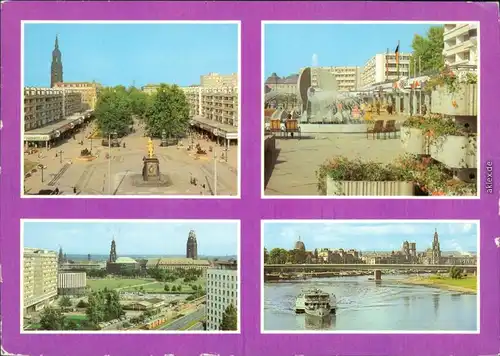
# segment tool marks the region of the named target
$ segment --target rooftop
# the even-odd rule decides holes
[[[155,258],[153,259],[148,259],[147,264],[148,267],[160,265],[185,265],[202,266],[206,266],[210,265],[210,264],[208,260],[195,260],[191,258]]]

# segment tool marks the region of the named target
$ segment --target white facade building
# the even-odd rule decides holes
[[[207,321],[207,330],[219,330],[225,309],[232,303],[234,307],[238,310],[238,296],[239,286],[237,261],[230,261],[228,262],[219,262],[215,267],[207,269],[207,280],[206,284],[207,298],[206,303]]]
[[[478,24],[445,24],[444,29],[444,45],[443,54],[445,58],[445,64],[451,67],[466,66],[478,66],[478,32],[477,34]]]
[[[36,311],[41,309],[57,297],[57,284],[58,262],[57,252],[33,248],[24,248],[23,257],[23,308],[25,312]]]
[[[353,66],[323,66],[319,67],[311,67],[311,86],[318,86],[318,79],[320,70],[326,70],[333,74],[337,82],[338,87],[339,91],[356,91],[361,87],[362,83],[362,71],[361,67]],[[301,71],[304,69],[303,67]]]
[[[361,78],[362,86],[366,87],[371,85],[388,81],[395,81],[399,78],[405,77],[409,77],[411,54],[407,53],[399,53],[399,75],[397,66],[395,53],[386,53],[382,54],[377,54],[368,60],[365,64],[362,71]]]

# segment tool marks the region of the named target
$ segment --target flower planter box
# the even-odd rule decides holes
[[[327,188],[326,195],[331,196],[410,196],[414,196],[414,186],[412,182],[389,181],[336,181],[327,176]]]
[[[435,142],[431,142],[429,146],[430,155],[434,159],[444,164],[450,168],[477,168],[477,161],[476,152],[477,150],[472,140],[465,136],[447,136],[438,138]]]
[[[477,116],[478,98],[478,88],[477,84],[460,84],[455,92],[451,93],[445,87],[441,87],[432,92],[431,111],[434,113],[439,113],[454,116]]]
[[[425,136],[420,129],[404,127],[401,127],[401,137],[400,139],[404,150],[408,153],[421,155],[419,154],[427,154],[428,152],[427,144],[427,140]]]

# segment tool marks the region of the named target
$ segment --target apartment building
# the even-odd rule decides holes
[[[208,73],[208,74],[200,76],[200,86],[208,88],[230,87],[230,88],[238,86],[238,74],[234,73],[225,75],[226,74],[212,73]]]
[[[238,91],[237,87],[221,87],[217,88],[213,87],[209,88],[198,86],[200,87],[193,87],[195,86],[183,88],[183,89],[190,107],[190,116],[194,117],[198,116],[214,123],[218,123],[234,127],[239,127],[238,104]]]
[[[42,88],[26,87],[24,90],[24,127],[25,131],[36,129],[56,122],[74,114],[82,111],[82,93],[71,90],[63,90],[59,88]]]
[[[358,90],[361,86],[361,74],[362,70],[361,67],[355,66],[323,66],[319,67],[311,67],[311,86],[317,86],[321,83],[319,83],[320,72],[326,71],[334,75],[336,80],[339,91],[354,91]],[[301,71],[305,69],[306,68],[302,68]]]
[[[96,105],[99,91],[103,87],[99,84],[94,82],[59,82],[54,85],[54,88],[69,90],[73,92],[81,93],[81,97],[82,107],[83,110],[94,110]]]
[[[238,311],[238,302],[239,282],[237,261],[228,261],[226,262],[218,262],[214,267],[207,269],[206,290],[206,300],[207,330],[219,330],[223,319],[224,312],[231,303]]]
[[[443,54],[445,58],[445,64],[446,64],[453,68],[461,66],[478,66],[478,24],[444,24],[444,45]]]
[[[362,87],[366,87],[372,85],[389,81],[395,81],[402,77],[410,77],[410,69],[411,53],[399,53],[399,74],[395,53],[385,53],[383,54],[377,54],[369,59],[362,68],[361,79],[361,83]]]
[[[41,249],[31,248],[24,248],[23,257],[23,309],[25,313],[39,310],[49,303],[57,297],[58,279],[58,257],[56,252]]]

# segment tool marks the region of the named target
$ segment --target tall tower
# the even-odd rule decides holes
[[[58,264],[61,265],[64,263],[64,257],[62,247],[60,246],[58,257]]]
[[[434,234],[432,246],[432,263],[434,264],[438,264],[440,263],[441,255],[440,245],[439,240],[439,236],[436,229]]]
[[[63,71],[62,58],[61,53],[59,49],[58,38],[58,36],[56,36],[54,49],[52,52],[51,75],[51,87],[54,87],[56,83],[63,82]]]
[[[111,246],[110,251],[109,260],[108,262],[112,263],[116,262],[117,258],[116,248],[116,244],[114,238],[113,239],[111,243]]]
[[[196,235],[194,230],[190,230],[187,241],[186,250],[186,258],[191,258],[196,260],[198,258],[197,251],[197,240]]]

